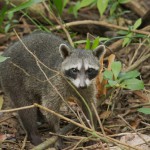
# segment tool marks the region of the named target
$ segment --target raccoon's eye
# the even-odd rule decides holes
[[[94,68],[89,68],[86,72],[90,80],[94,78],[98,75],[98,70],[92,69]]]
[[[74,68],[70,69],[71,72],[76,74],[79,70],[77,68]]]
[[[87,71],[88,74],[90,74],[94,72],[96,70],[92,68],[89,68]]]

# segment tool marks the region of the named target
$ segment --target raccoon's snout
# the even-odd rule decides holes
[[[84,78],[82,78],[84,79],[80,78],[79,88],[83,89],[87,88],[87,86],[86,82]]]
[[[87,85],[83,85],[85,86],[79,86],[79,88],[84,89],[88,88],[87,87]]]
[[[75,87],[83,89],[87,88],[91,83],[91,81],[89,79],[81,80],[81,78],[76,78],[78,79],[70,79],[71,81],[75,86]]]

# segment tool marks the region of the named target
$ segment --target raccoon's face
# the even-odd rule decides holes
[[[98,74],[100,66],[99,65],[99,60],[103,53],[105,53],[105,47],[102,45],[97,47],[94,51],[86,50],[82,50],[76,49],[72,51],[70,49],[66,44],[61,44],[59,48],[59,51],[63,59],[62,66],[61,65],[62,73],[78,88],[85,88],[89,86],[91,82]]]

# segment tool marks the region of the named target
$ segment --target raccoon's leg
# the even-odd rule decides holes
[[[59,113],[61,104],[62,104],[62,100],[61,99],[56,92],[55,92],[51,90],[48,95],[44,95],[42,98],[42,104],[43,106],[48,108],[49,109]],[[50,127],[50,130],[55,133],[59,133],[60,131],[60,127],[59,123],[60,119],[56,116],[46,111],[44,111],[42,110],[43,115],[45,116],[47,120]],[[59,149],[62,148],[62,140],[59,138],[55,144],[55,148]]]
[[[23,125],[23,126],[27,133],[28,137],[28,138],[34,146],[35,145],[40,145],[38,144],[42,143],[42,141],[39,134],[37,126],[37,108],[32,108],[28,110],[22,110],[18,112],[19,114],[19,116]]]
[[[23,127],[26,131],[29,139],[33,145],[39,145],[42,141],[38,132],[37,123],[37,108],[30,108],[32,109],[27,109],[18,111],[19,117],[19,119]],[[15,107],[19,107],[31,105],[33,104],[31,99],[30,101],[27,96],[23,93],[26,91],[22,92],[21,91],[19,92],[16,91],[12,93],[9,96],[13,103],[14,103]]]

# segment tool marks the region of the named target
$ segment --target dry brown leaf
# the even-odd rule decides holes
[[[144,103],[148,103],[149,101],[148,95],[147,95],[141,91],[134,91],[133,93],[137,95],[143,99],[139,100]]]
[[[103,72],[102,74],[103,68],[103,60],[104,56],[102,56],[101,60],[100,58],[100,63],[101,69],[98,76],[97,75],[96,82],[97,94],[97,98],[99,98],[104,95],[106,95],[106,91],[107,93],[105,85],[107,84],[107,80],[103,79]],[[108,70],[111,70],[111,65],[115,58],[115,56],[116,55],[112,54],[108,57]]]
[[[133,121],[129,124],[131,125],[133,129],[137,129],[138,125],[139,126],[141,119],[139,118],[135,118],[134,121]]]
[[[101,113],[100,118],[101,119],[106,119],[111,115],[111,111],[105,111]]]

